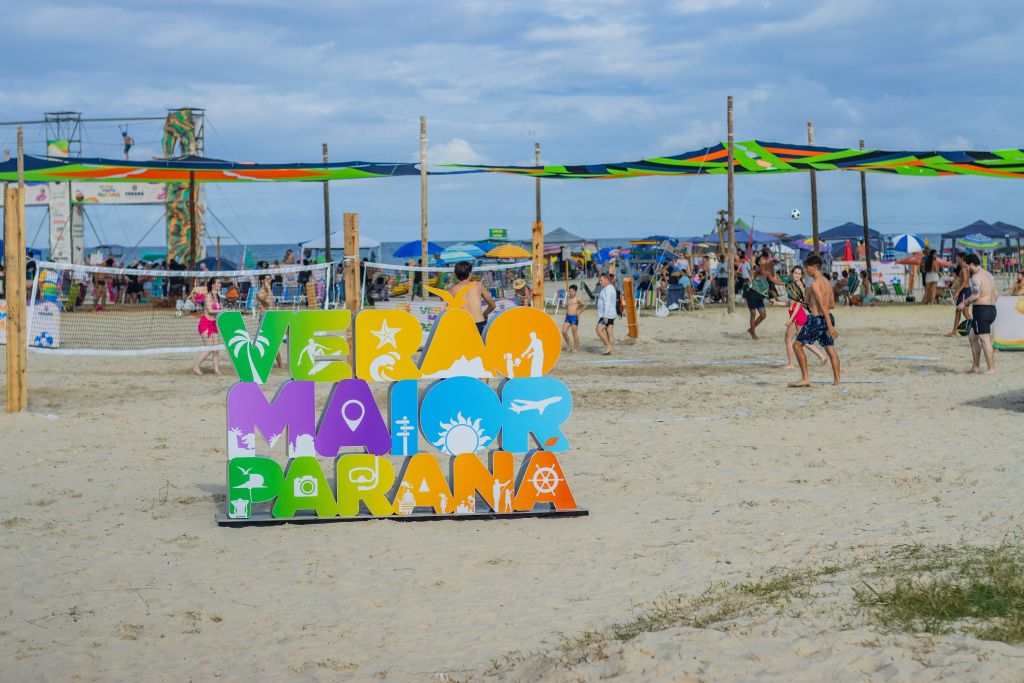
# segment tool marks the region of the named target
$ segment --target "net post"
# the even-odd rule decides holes
[[[346,306],[355,317],[361,304],[361,290],[358,215],[357,213],[343,213],[343,222],[345,254],[347,261],[345,269],[345,286]],[[349,350],[350,362],[354,368],[354,340],[353,333],[354,327],[350,325],[349,334]]]
[[[533,222],[532,235],[532,260],[531,269],[533,297],[532,306],[544,310],[544,285],[545,281],[544,274],[544,244],[543,221],[538,220]]]
[[[627,319],[628,333],[628,337],[635,339],[638,337],[638,324],[636,312],[636,304],[634,290],[634,283],[632,277],[627,277],[623,279],[623,295],[625,299],[625,310]]]
[[[6,329],[7,392],[7,412],[19,412],[27,408],[28,400],[27,377],[27,344],[25,280],[25,234],[23,130],[20,126],[17,132],[17,157],[18,180],[17,187],[6,187],[5,192],[5,204],[4,219],[6,292],[8,311]]]

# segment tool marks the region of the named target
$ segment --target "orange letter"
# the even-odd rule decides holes
[[[516,511],[532,511],[536,503],[553,503],[555,510],[576,510],[576,504],[556,456],[552,451],[535,451],[527,460],[520,471],[518,486],[514,507]]]
[[[476,495],[478,491],[494,513],[513,512],[514,470],[513,454],[506,451],[493,451],[490,456],[490,470],[486,467],[475,453],[461,453],[451,460],[452,479],[457,513],[467,513],[476,512]]]

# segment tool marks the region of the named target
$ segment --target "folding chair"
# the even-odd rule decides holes
[[[694,296],[694,305],[701,310],[705,310],[705,301],[712,291],[711,281],[710,278],[705,280],[700,289]]]
[[[567,297],[565,289],[559,289],[557,293],[545,299],[545,307],[551,304],[554,308],[554,315],[557,315],[560,306],[565,305],[566,299]]]

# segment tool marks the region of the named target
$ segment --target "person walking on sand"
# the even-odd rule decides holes
[[[995,374],[993,345],[991,333],[991,327],[996,318],[996,302],[999,296],[997,287],[992,274],[983,269],[978,255],[973,253],[967,255],[964,260],[970,274],[971,295],[964,300],[958,307],[964,309],[968,306],[973,306],[973,315],[969,337],[973,360],[969,373],[980,373],[980,355],[984,354],[987,367],[986,374]]]
[[[464,295],[465,309],[471,316],[479,332],[482,336],[488,317],[496,308],[495,302],[488,291],[481,284],[470,279],[472,272],[472,263],[468,261],[459,261],[453,268],[456,281],[448,290],[453,296],[458,295],[463,289],[470,288],[469,292]],[[486,308],[482,305],[486,301]]]
[[[957,254],[957,262],[953,271],[954,275],[953,287],[954,301],[956,305],[954,323],[952,331],[946,334],[947,338],[957,336],[962,315],[968,328],[971,326],[969,313],[966,307],[961,308],[961,304],[971,295],[970,272],[966,265],[964,254]]]
[[[750,314],[750,325],[747,330],[752,339],[757,340],[756,328],[766,319],[765,301],[768,296],[772,284],[783,285],[774,272],[773,262],[770,256],[758,254],[752,281],[750,287],[744,292]]]
[[[939,267],[936,250],[932,249],[924,256],[922,264],[922,269],[924,276],[925,291],[921,304],[933,304],[937,303],[937,289],[939,281]]]
[[[579,316],[587,306],[578,297],[578,287],[574,284],[569,286],[566,301],[566,316],[562,328],[562,335],[567,347],[570,352],[578,352],[580,347],[578,328],[579,322]],[[572,331],[572,339],[570,339],[569,332]],[[648,280],[648,288],[651,286]]]
[[[784,335],[784,342],[787,353],[788,363],[785,369],[794,369],[795,354],[794,343],[799,331],[807,323],[807,310],[804,303],[806,299],[806,290],[803,280],[804,274],[802,266],[795,266],[791,271],[792,281],[787,287],[787,292],[790,300],[789,307],[789,314]],[[819,359],[823,366],[827,361],[827,355],[812,344],[810,349]]]
[[[804,269],[814,279],[807,291],[808,306],[810,313],[805,324],[798,333],[794,346],[795,353],[801,372],[801,380],[788,386],[793,387],[810,387],[810,379],[806,355],[804,349],[806,345],[820,343],[831,361],[835,385],[840,385],[840,361],[834,345],[838,335],[834,325],[834,318],[831,312],[835,307],[835,298],[828,281],[821,272],[822,260],[817,254],[813,254],[804,259]]]
[[[604,345],[603,355],[611,355],[614,349],[614,343],[613,328],[617,314],[616,300],[617,294],[610,275],[603,273],[599,279],[600,289],[597,302],[597,312],[599,317],[596,328],[597,335]]]
[[[210,278],[207,283],[206,292],[203,298],[203,312],[198,323],[198,331],[205,345],[212,348],[202,351],[197,358],[193,367],[193,372],[198,375],[203,375],[201,365],[208,356],[212,356],[213,370],[215,375],[220,375],[219,364],[219,352],[216,348],[218,341],[219,334],[216,321],[217,316],[222,308],[219,299],[221,284],[219,278]]]

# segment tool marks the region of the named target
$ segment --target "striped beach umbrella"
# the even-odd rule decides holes
[[[982,234],[973,234],[958,239],[958,243],[962,246],[973,249],[984,250],[989,250],[994,249],[1000,246],[1000,241],[992,239]]]
[[[531,258],[531,253],[519,246],[511,244],[502,244],[489,251],[485,254],[487,258],[506,259],[510,259]]]
[[[920,235],[909,233],[897,235],[893,238],[893,247],[896,252],[905,253],[914,253],[922,251],[925,247],[924,240]]]

